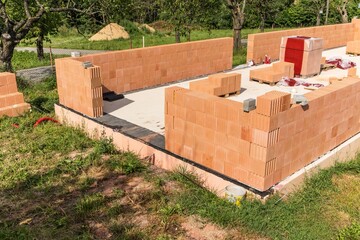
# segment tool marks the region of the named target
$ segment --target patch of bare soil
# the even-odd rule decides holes
[[[258,236],[254,236],[250,234],[244,234],[238,229],[229,229],[223,228],[215,224],[207,222],[207,221],[197,216],[190,216],[183,219],[181,226],[184,231],[184,236],[179,239],[194,240],[250,240],[250,239],[254,240],[263,239],[265,240],[267,238],[262,238]]]
[[[88,223],[90,230],[94,235],[96,238],[97,239],[110,239],[112,237],[112,233],[109,230],[103,223],[99,223],[91,221],[91,222]]]

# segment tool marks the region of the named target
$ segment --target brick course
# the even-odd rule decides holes
[[[201,75],[215,73],[232,68],[232,55],[233,45],[232,38],[221,38],[215,39],[143,48],[94,54],[76,58],[70,58],[56,59],[56,70],[60,103],[75,110],[92,117],[97,117],[102,115],[102,101],[101,97],[103,92],[113,91],[119,93],[150,87]],[[95,65],[96,70],[100,75],[94,79],[89,75],[90,73],[82,67],[82,62],[89,61]]]

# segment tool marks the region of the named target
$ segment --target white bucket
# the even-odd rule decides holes
[[[236,204],[234,205],[240,206],[241,204],[241,200],[244,199],[244,198],[246,194],[246,190],[242,187],[234,185],[230,185],[225,187],[225,198],[230,202]]]
[[[80,57],[81,55],[81,53],[79,52],[71,52],[71,57]]]

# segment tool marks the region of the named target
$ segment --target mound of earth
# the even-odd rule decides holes
[[[157,31],[155,29],[147,24],[141,24],[139,27],[139,29],[144,29],[151,33],[155,33]]]
[[[121,39],[119,38],[125,39],[129,39],[130,37],[126,30],[121,26],[115,23],[110,23],[99,31],[99,32],[92,36],[89,40],[92,41],[108,40]]]
[[[173,28],[172,24],[169,23],[165,21],[161,20],[159,21],[154,22],[150,24],[149,25],[149,26],[159,31],[165,32],[170,31],[174,30],[173,29]]]

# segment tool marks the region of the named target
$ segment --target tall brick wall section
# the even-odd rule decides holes
[[[64,59],[55,59],[56,67],[56,74],[59,99],[60,104],[82,113],[91,117],[100,117],[103,113],[103,107],[102,90],[100,74],[100,67],[97,66],[85,69],[81,62],[68,58]]]
[[[323,38],[324,40],[324,49],[334,48],[336,47],[345,46],[348,41],[352,41],[355,39],[360,39],[360,19],[354,19],[352,23],[322,26],[287,30],[263,33],[256,34],[252,34],[248,35],[247,56],[247,60],[252,60],[256,63],[261,63],[263,60],[266,54],[273,59],[279,59],[281,38],[287,36],[305,36]]]
[[[309,108],[304,110],[300,105],[290,105],[290,94],[273,91],[257,98],[257,109],[248,113],[242,112],[242,103],[232,101],[207,94],[176,87],[167,88],[165,94],[165,131],[166,149],[185,158],[189,159],[259,190],[266,190],[276,183],[308,164],[319,156],[329,151],[360,131],[360,80],[355,78],[349,78],[305,95],[309,100]]]
[[[104,92],[113,91],[118,93],[145,88],[201,75],[215,73],[232,68],[232,55],[233,45],[232,38],[221,38],[215,39],[174,44],[128,50],[109,52],[91,55],[73,59],[80,61],[89,61],[101,68],[101,77]]]

